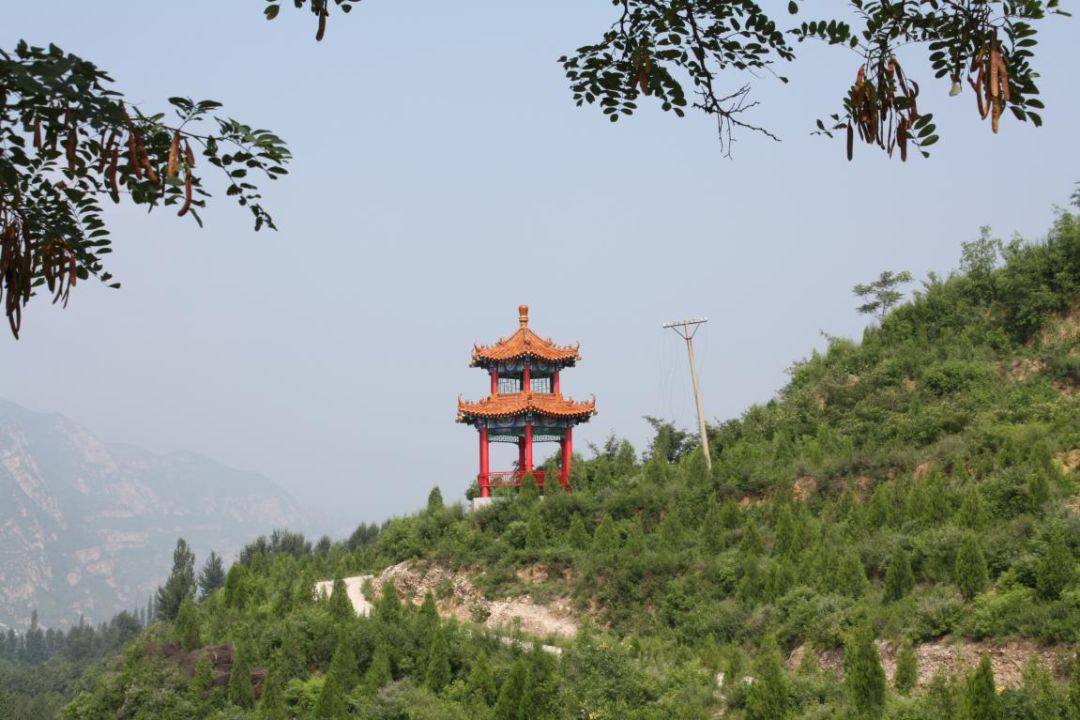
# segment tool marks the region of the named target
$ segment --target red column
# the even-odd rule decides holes
[[[562,452],[560,482],[564,487],[568,487],[572,453],[572,427],[567,427],[561,445]]]
[[[554,372],[552,390],[555,395],[560,395],[560,374],[558,369],[556,368]]]
[[[525,425],[524,448],[524,472],[533,472],[533,429],[531,421]]]
[[[479,458],[480,466],[478,479],[480,487],[481,497],[490,497],[489,480],[489,454],[488,431],[486,427],[480,427],[479,430]]]
[[[531,392],[531,374],[530,367],[526,363],[523,370],[522,392],[527,393]]]
[[[492,368],[491,373],[491,390],[490,394],[493,396],[498,396],[498,372],[497,368]]]
[[[518,472],[519,476],[524,474],[525,470],[525,442],[524,437],[518,437],[518,444],[519,455],[518,460]]]

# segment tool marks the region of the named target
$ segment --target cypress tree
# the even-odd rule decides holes
[[[439,625],[439,618],[434,597],[431,592],[427,592],[417,614],[414,622],[413,631],[418,645],[426,650],[433,640]]]
[[[916,686],[918,678],[918,656],[910,643],[904,643],[897,658],[894,680],[894,688],[905,695]]]
[[[234,643],[233,648],[232,666],[228,686],[228,697],[230,702],[239,707],[247,709],[254,706],[254,694],[251,679],[251,670],[244,643]]]
[[[249,594],[248,571],[244,564],[237,562],[232,565],[227,574],[224,589],[224,600],[226,607],[243,610],[247,603]]]
[[[984,654],[981,659],[978,668],[968,679],[966,696],[969,720],[999,720],[1002,716],[1002,710],[1000,700],[997,694],[995,679],[989,657]]]
[[[859,598],[865,593],[868,583],[865,567],[857,553],[850,549],[843,552],[837,565],[833,585],[834,591],[851,598]]]
[[[434,638],[431,644],[425,679],[425,686],[435,693],[441,692],[450,682],[452,678],[452,672],[449,648],[444,628],[440,626],[436,630]]]
[[[362,685],[364,690],[367,694],[372,695],[380,688],[390,683],[393,680],[389,655],[384,647],[380,645],[375,652],[371,663],[364,676]]]
[[[720,507],[720,522],[723,528],[734,529],[739,526],[741,517],[741,511],[737,502],[733,499],[728,498]]]
[[[1065,708],[1062,703],[1061,698],[1053,680],[1042,664],[1038,655],[1033,655],[1025,668],[1023,677],[1026,711],[1025,720],[1061,720]]]
[[[344,690],[339,686],[337,677],[329,672],[325,677],[324,683],[314,707],[313,717],[323,720],[338,720],[345,717],[346,709],[344,699]]]
[[[380,596],[375,605],[375,617],[379,620],[394,625],[399,624],[402,618],[402,611],[401,602],[395,585],[392,581],[388,580],[383,583]]]
[[[763,537],[753,517],[748,517],[744,527],[739,547],[740,554],[744,556],[757,556],[763,554],[765,549]]]
[[[572,518],[569,526],[567,539],[570,546],[575,549],[584,549],[588,547],[590,539],[585,526],[583,518],[579,514],[575,514]]]
[[[264,681],[263,688],[258,708],[258,720],[287,720],[288,716],[284,702],[281,673],[276,664],[268,670]]]
[[[467,684],[469,696],[474,699],[486,705],[492,704],[496,699],[496,685],[494,675],[487,654],[481,649],[478,653],[471,668]]]
[[[711,494],[701,528],[703,546],[709,554],[719,554],[724,548],[725,528],[721,516],[721,508],[714,495]]]
[[[886,692],[886,678],[874,639],[873,628],[868,624],[863,624],[850,636],[845,647],[844,666],[845,676],[844,681],[852,708],[856,717],[865,718],[879,718],[883,709]]]
[[[498,698],[494,708],[493,715],[494,720],[524,720],[521,714],[521,698],[525,694],[528,670],[520,656],[514,663],[499,692]]]
[[[355,612],[348,596],[346,584],[341,576],[337,575],[334,580],[328,606],[330,614],[336,622],[343,624],[347,624],[355,618]]]
[[[444,509],[444,503],[442,494],[439,487],[435,485],[430,492],[427,501],[427,511],[430,513],[438,512]]]
[[[987,565],[977,537],[973,534],[967,534],[957,553],[954,570],[954,579],[964,598],[970,601],[978,594],[984,590],[989,581]]]
[[[614,523],[610,515],[605,514],[593,537],[593,549],[597,554],[606,555],[612,553],[617,549],[618,543],[618,538]]]
[[[191,691],[198,705],[210,701],[214,690],[213,665],[209,655],[205,652],[201,652],[195,665],[194,674],[191,686]]]
[[[1074,665],[1068,689],[1067,702],[1068,713],[1069,720],[1080,720],[1080,643],[1078,643],[1074,657]]]
[[[334,675],[337,686],[342,693],[348,693],[355,685],[359,679],[357,661],[350,642],[346,636],[342,635],[339,640],[327,672],[327,676]]]
[[[1044,599],[1057,599],[1061,593],[1073,580],[1075,576],[1075,561],[1067,544],[1063,528],[1056,523],[1049,529],[1047,542],[1040,556],[1036,569],[1036,587],[1038,595]]]
[[[544,529],[539,516],[538,512],[535,510],[531,512],[527,521],[525,535],[525,544],[526,548],[534,550],[544,547],[545,539]]]
[[[773,554],[785,556],[791,553],[796,549],[793,544],[795,535],[795,519],[790,507],[786,504],[781,506],[777,512],[774,524],[773,543]]]
[[[979,530],[987,524],[987,514],[982,496],[977,487],[972,482],[966,489],[956,517],[957,525],[973,530]]]
[[[527,503],[531,503],[537,500],[540,495],[535,476],[530,471],[522,477],[519,493],[519,499]]]
[[[183,651],[191,651],[201,646],[199,622],[196,606],[190,597],[186,597],[180,605],[175,622],[175,628]]]
[[[747,688],[746,705],[746,720],[783,720],[791,715],[791,700],[787,680],[782,666],[778,649],[774,642],[768,642],[755,660],[753,666],[754,682]]]
[[[903,547],[897,545],[893,552],[889,565],[886,571],[884,586],[886,601],[896,601],[908,594],[915,586],[915,580],[908,554]]]

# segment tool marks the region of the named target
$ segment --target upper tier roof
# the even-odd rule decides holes
[[[458,401],[458,422],[467,422],[474,418],[507,418],[528,413],[555,417],[587,419],[596,413],[594,399],[587,402],[579,402],[564,398],[560,395],[532,393],[516,393],[485,398],[477,402]]]
[[[520,305],[519,310],[519,329],[508,338],[501,339],[493,345],[488,346],[474,345],[470,367],[485,367],[495,363],[513,361],[527,357],[534,358],[565,366],[572,365],[579,359],[579,343],[572,346],[557,346],[552,340],[542,338],[528,328],[528,305]]]

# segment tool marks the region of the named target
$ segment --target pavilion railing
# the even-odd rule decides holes
[[[520,487],[526,472],[518,470],[510,471],[496,471],[478,475],[477,479],[478,485],[483,486],[486,478],[488,487],[492,488],[509,487]],[[542,489],[549,472],[542,470],[534,470],[530,472],[535,479],[538,488]],[[550,473],[554,479],[558,481],[558,473]]]

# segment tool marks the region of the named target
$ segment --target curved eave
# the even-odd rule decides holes
[[[530,393],[525,395],[513,395],[490,397],[475,403],[462,401],[459,397],[457,422],[468,423],[478,419],[508,419],[528,414],[561,419],[569,419],[585,421],[596,414],[595,399],[588,402],[578,402],[553,396],[538,396]]]

